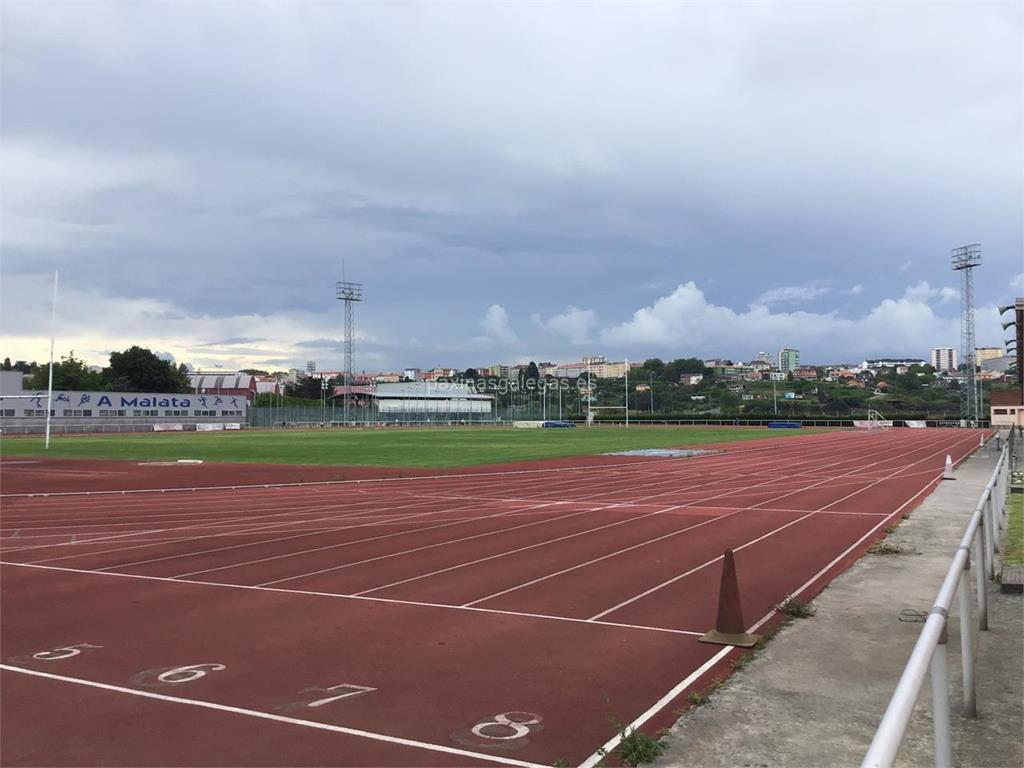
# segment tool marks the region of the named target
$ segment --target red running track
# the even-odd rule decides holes
[[[978,445],[978,431],[905,430],[880,433],[828,433],[729,446],[720,454],[682,459],[646,459],[599,466],[353,483],[168,493],[3,497],[0,543],[2,554],[2,763],[9,765],[550,765],[557,761],[592,766],[618,723],[666,725],[685,694],[725,672],[739,651],[696,641],[713,624],[722,551],[735,549],[746,622],[755,630],[778,619],[773,607],[790,594],[810,599],[925,495],[940,477],[947,452],[958,462]]]

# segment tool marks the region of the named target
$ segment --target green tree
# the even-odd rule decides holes
[[[102,389],[101,375],[90,370],[85,362],[75,357],[72,350],[67,356],[63,356],[60,361],[54,364],[53,375],[53,385],[54,389],[78,391],[92,391]],[[29,388],[36,389],[44,389],[48,388],[49,370],[49,363],[38,368],[33,374],[29,383]]]
[[[286,385],[286,392],[287,396],[311,400],[320,400],[322,396],[323,385],[321,377],[315,376],[300,376],[296,383]],[[336,380],[330,379],[327,382],[328,397],[332,395]],[[341,383],[340,376],[337,383]]]
[[[7,371],[12,371],[12,365],[11,361],[9,357],[5,357],[2,366],[2,370]]]
[[[150,350],[137,346],[133,346],[121,352],[111,352],[109,366],[103,370],[102,377],[103,387],[108,390],[117,391],[172,393],[185,393],[190,391],[189,378],[170,362],[160,358]]]

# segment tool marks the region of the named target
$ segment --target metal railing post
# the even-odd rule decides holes
[[[983,544],[983,528],[980,526],[973,542],[974,554],[974,567],[978,605],[978,630],[987,632],[988,628],[987,593],[985,581],[984,549]]]
[[[965,570],[961,576],[958,593],[960,623],[959,628],[961,643],[961,651],[963,694],[962,714],[966,717],[977,718],[975,679],[975,659],[973,637],[974,628],[972,617],[969,579]]]
[[[926,679],[930,676],[935,766],[939,768],[951,767],[953,763],[950,706],[950,689],[948,651],[948,618],[954,600],[959,600],[963,687],[963,714],[968,717],[977,717],[976,664],[975,657],[978,650],[974,640],[969,571],[974,566],[978,603],[978,630],[988,630],[986,574],[994,569],[994,515],[1001,488],[997,488],[997,480],[1009,453],[1004,448],[989,480],[980,496],[950,564],[936,598],[863,759],[860,768],[892,768]]]
[[[996,549],[994,540],[996,535],[993,523],[991,497],[989,497],[984,504],[982,516],[986,535],[985,541],[986,547],[986,574],[990,580],[994,580],[995,576],[995,555]]]
[[[939,640],[931,659],[931,677],[930,675],[933,722],[933,736],[936,768],[953,768],[949,700],[947,629],[944,624]]]

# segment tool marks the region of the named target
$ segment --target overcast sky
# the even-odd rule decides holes
[[[357,307],[357,370],[579,359],[581,355],[749,358],[795,345],[806,362],[853,361],[868,356],[926,356],[933,345],[959,346],[959,282],[949,265],[950,248],[979,241],[985,262],[976,272],[979,344],[1001,343],[994,307],[1023,294],[1024,22],[1021,3],[410,3],[68,3],[5,0],[2,6],[2,356],[46,359],[52,272],[61,270],[56,349],[102,364],[111,350],[138,343],[199,367],[341,367],[342,311],[333,294],[345,260],[346,278],[365,283],[365,302]]]

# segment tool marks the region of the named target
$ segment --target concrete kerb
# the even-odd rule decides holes
[[[659,768],[730,766],[843,766],[860,764],[921,629],[920,616],[930,608],[967,523],[994,467],[995,456],[982,452],[959,465],[956,483],[942,483],[888,538],[905,551],[902,555],[866,555],[815,599],[816,617],[791,623],[711,697],[708,703],[685,714],[666,736],[667,751],[653,764]],[[978,719],[962,718],[960,642],[948,643],[954,764],[978,766],[1023,765],[1024,753],[1018,737],[1024,727],[1024,632],[1019,597],[999,595],[998,585],[986,582],[991,628],[975,635]],[[897,762],[901,765],[934,765],[930,696],[925,685]],[[949,625],[952,637],[959,637],[960,620],[955,611]]]

